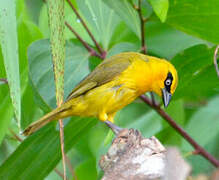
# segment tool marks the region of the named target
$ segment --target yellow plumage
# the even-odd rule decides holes
[[[144,55],[139,53],[128,52],[126,53],[121,53],[103,61],[100,65],[75,87],[63,105],[49,113],[37,121],[33,123],[24,131],[24,135],[28,135],[31,134],[44,125],[53,120],[75,115],[78,116],[92,116],[97,117],[102,121],[108,120],[112,122],[116,112],[134,100],[140,95],[151,90],[161,96],[163,89],[169,90],[169,94],[173,94],[176,88],[178,80],[177,73],[173,65],[166,60]],[[166,83],[171,78],[171,82],[170,86]]]

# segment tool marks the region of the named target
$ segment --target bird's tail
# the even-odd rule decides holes
[[[24,136],[28,136],[30,135],[48,123],[54,120],[56,120],[66,117],[66,113],[69,109],[70,108],[66,108],[60,107],[61,108],[57,108],[47,114],[38,120],[29,125],[22,133]]]

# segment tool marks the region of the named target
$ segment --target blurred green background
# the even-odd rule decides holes
[[[0,164],[0,179],[61,179],[54,169],[55,168],[62,172],[61,154],[58,127],[55,123],[51,123],[33,135],[25,139],[18,133],[28,125],[56,106],[54,79],[49,40],[50,32],[48,22],[47,4],[42,1],[28,0],[0,0],[0,39],[1,43],[0,60],[0,78],[6,78],[10,81],[8,85],[0,81]],[[175,66],[179,75],[179,85],[169,106],[166,110],[175,121],[179,124],[201,145],[215,157],[219,159],[219,81],[213,63],[213,57],[216,44],[219,44],[219,0],[142,0],[142,7],[143,15],[147,20],[145,26],[145,38],[148,54],[170,60]],[[107,53],[107,57],[125,51],[140,51],[141,47],[140,22],[137,12],[131,5],[137,4],[137,0],[73,0],[72,2],[79,12],[97,41]],[[99,159],[109,146],[109,130],[104,124],[93,118],[73,117],[65,120],[65,148],[68,158],[72,165],[75,174],[79,180],[94,180],[101,177],[101,171],[98,166]],[[145,137],[156,135],[165,146],[177,146],[183,154],[187,154],[194,149],[154,111],[139,99],[117,113],[115,123],[122,127],[135,128],[140,130]],[[66,97],[74,86],[88,74],[101,60],[92,56],[66,27],[65,32],[66,41],[65,86],[64,92]],[[84,29],[80,21],[66,2],[65,7],[65,19],[89,45],[95,48],[94,44]],[[213,165],[200,156],[189,156],[185,159],[192,165],[194,175],[202,173],[209,174],[214,170]],[[69,179],[73,179],[72,174],[68,168],[67,175]],[[14,133],[21,138],[22,142],[16,139]],[[7,57],[11,57],[12,61],[8,61]]]

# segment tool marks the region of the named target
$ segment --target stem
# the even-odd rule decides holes
[[[22,140],[10,127],[9,130],[13,136],[17,141],[22,142]]]
[[[78,179],[71,164],[70,160],[66,154],[66,158],[65,156],[66,160],[66,163],[71,173],[74,180],[77,180]]]
[[[137,8],[134,4],[133,6],[135,10],[136,9],[138,13],[140,22],[141,30],[141,51],[144,55],[145,54],[147,53],[145,41],[145,30],[144,28],[146,21],[142,14],[141,1],[142,0],[138,0],[138,6]],[[153,92],[150,92],[152,102],[155,106],[156,103]]]
[[[145,40],[144,36],[145,38],[145,33],[144,26],[146,21],[145,20],[142,14],[141,4],[141,0],[138,0],[138,8],[134,8],[137,10],[139,17],[141,29],[141,51],[144,55],[145,54],[147,53],[146,49]]]
[[[66,180],[67,179],[66,174],[66,165],[65,161],[66,163],[66,158],[64,148],[64,128],[62,127],[64,127],[62,119],[59,120],[60,132],[60,138],[61,146],[62,158],[63,166],[64,176],[64,180]]]
[[[216,159],[203,148],[191,137],[190,136],[186,131],[177,124],[176,123],[166,112],[157,105],[152,103],[148,98],[143,95],[142,94],[141,98],[144,102],[154,109],[157,113],[167,121],[170,126],[171,126],[182,136],[194,147],[196,153],[201,155],[212,163],[215,167],[219,167],[219,161]]]
[[[213,57],[214,64],[216,71],[218,78],[219,76],[219,70],[217,62],[217,57],[219,46],[219,45],[217,45],[214,53],[214,59]]]
[[[103,57],[103,59],[105,58],[106,54],[106,53],[101,47],[96,40],[86,24],[76,9],[73,5],[70,0],[67,0],[68,4],[69,4],[76,15],[80,21],[87,32],[94,43],[96,47],[99,52]]]
[[[64,174],[56,168],[54,170],[63,180],[64,178]]]
[[[90,51],[91,56],[95,56],[101,58],[102,60],[102,56],[99,54],[85,42],[75,30],[71,27],[69,23],[65,21],[65,24],[69,29],[76,37],[83,45],[88,51],[89,53]]]

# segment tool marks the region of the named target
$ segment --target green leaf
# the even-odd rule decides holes
[[[177,146],[181,145],[182,141],[182,136],[178,134],[178,132],[169,125],[166,121],[167,120],[162,120],[163,128],[161,132],[159,133],[158,138],[161,142],[168,145]],[[178,125],[183,126],[185,125],[185,119],[184,104],[182,99],[175,101],[171,101],[170,105],[169,103],[167,110],[166,108],[167,113],[171,116]]]
[[[145,103],[139,102],[133,102],[133,103],[127,106],[117,113],[115,120],[116,124],[117,124],[122,127],[127,128],[134,128],[140,130],[143,136],[144,135],[145,137],[149,137],[153,135],[154,135],[160,131],[162,127],[161,122],[162,118],[154,111],[147,111],[147,106]]]
[[[110,57],[117,54],[122,52],[133,51],[137,51],[139,49],[137,45],[133,43],[126,42],[123,42],[115,44],[109,51],[108,50],[107,57]]]
[[[23,129],[28,126],[31,122],[38,120],[43,114],[41,109],[37,105],[34,100],[34,93],[31,87],[32,86],[28,84],[22,96],[22,107],[21,116],[22,114],[21,125],[22,129]]]
[[[85,0],[76,0],[77,4],[81,14],[92,33],[96,39],[98,41],[102,43],[103,49],[108,49],[109,43],[110,45],[111,38],[116,27],[120,20],[113,10],[109,8],[106,4],[104,4],[102,0],[91,0],[93,1]]]
[[[154,11],[158,17],[161,21],[161,22],[165,22],[167,15],[169,4],[169,0],[149,0],[149,2],[151,5]]]
[[[218,78],[216,75],[215,70],[213,64],[213,55],[215,47],[211,48],[206,47],[208,46],[202,45],[198,45],[196,46],[195,46],[185,50],[185,51],[180,53],[172,59],[172,62],[175,66],[178,72],[179,79],[179,83],[175,93],[173,97],[174,98],[186,97],[193,100],[200,100],[201,98],[210,96],[214,94],[218,93],[219,87],[219,83]]]
[[[28,16],[25,5],[26,5],[25,0],[15,0],[16,6],[16,14],[17,22],[18,22],[22,19],[28,20]]]
[[[105,3],[115,11],[129,27],[139,38],[140,36],[140,23],[137,11],[132,6],[129,2],[130,1],[124,0],[104,0]]]
[[[20,19],[18,26],[18,38],[19,50],[19,54],[21,81],[22,98],[21,103],[22,108],[21,111],[21,127],[22,129],[28,125],[28,124],[34,120],[36,120],[37,115],[43,115],[40,113],[35,113],[40,111],[37,109],[36,105],[33,100],[33,94],[30,86],[28,83],[28,72],[27,51],[28,46],[35,40],[36,40],[42,37],[42,35],[37,26],[32,23],[33,22],[22,20]]]
[[[18,56],[18,51],[17,36],[16,23],[15,8],[15,4],[13,0],[9,0],[7,1],[1,0],[0,3],[0,40],[2,51],[5,68],[10,91],[10,95],[11,97],[14,110],[18,125],[20,128],[21,110],[21,102],[20,83],[19,69]]]
[[[0,96],[1,100],[0,109],[1,118],[0,125],[0,145],[8,129],[8,127],[10,124],[11,120],[13,116],[13,107],[11,103],[10,97],[8,91],[10,90],[7,88],[2,86],[1,88],[0,86]]]
[[[84,162],[74,170],[76,170],[76,175],[78,179],[83,180],[96,180],[97,178],[96,169],[95,165],[96,167],[96,163],[94,158],[91,158],[89,159]]]
[[[16,0],[18,1],[18,4],[20,4],[20,1],[23,1],[26,6],[26,9],[24,10],[25,14],[26,12],[29,20],[31,19],[33,22],[33,23],[37,24],[39,23],[38,19],[39,21],[39,16],[41,8],[42,8],[43,4],[47,4],[43,1],[38,1],[32,0],[28,0],[28,2],[24,0]],[[23,13],[23,10],[22,11]]]
[[[31,45],[28,49],[28,54],[29,66],[30,76],[34,90],[40,96],[43,101],[44,106],[41,103],[37,104],[41,107],[49,107],[55,108],[56,101],[55,98],[55,88],[53,74],[53,68],[51,58],[49,40],[40,40],[31,44]],[[66,51],[65,74],[65,85],[64,89],[65,93],[65,98],[69,94],[75,85],[81,81],[89,72],[89,64],[88,62],[89,54],[84,48],[68,42],[66,45]]]
[[[0,168],[0,173],[1,177],[8,179],[20,178],[21,179],[41,179],[47,176],[50,171],[57,165],[61,158],[59,138],[59,132],[55,130],[54,123],[51,123],[26,139],[6,161]],[[30,73],[30,77],[36,92],[37,92],[48,107],[55,107],[55,96],[53,75],[49,41],[47,40],[40,40],[33,43],[28,50],[28,56]],[[69,93],[72,88],[89,72],[88,61],[89,54],[82,48],[77,46],[73,43],[67,43],[66,54],[65,79],[66,91]],[[76,143],[78,139],[94,125],[95,125],[97,120],[90,118],[85,118],[73,117],[69,123],[65,126],[65,147],[66,153]],[[8,169],[15,169],[12,174]]]
[[[0,100],[1,98],[0,111],[1,116],[0,125],[0,145],[8,129],[9,124],[10,125],[12,117],[13,117],[13,107],[11,101],[9,92],[9,88],[7,84],[4,84],[0,86]],[[0,52],[0,77],[5,77],[6,75],[4,67],[3,59],[1,51]]]
[[[206,1],[200,0],[171,0],[170,2],[170,6],[169,11],[166,22],[176,28],[187,33],[192,35],[209,41],[214,43],[219,44],[219,20],[218,22],[219,17],[219,13],[218,9],[219,5],[219,1],[217,0],[210,0]]]
[[[166,109],[167,113],[180,125],[184,125],[185,123],[185,117],[184,106],[183,106],[184,104],[182,99],[180,99],[176,101],[171,101],[171,102]]]
[[[0,179],[5,179],[9,180],[18,179],[26,180],[33,179],[42,179],[46,177],[49,173],[53,169],[61,159],[61,154],[59,138],[59,132],[55,130],[53,122],[49,124],[34,134],[23,141],[19,146],[0,167]],[[68,152],[72,146],[76,143],[81,136],[88,131],[91,127],[95,125],[96,120],[91,118],[85,118],[74,117],[67,125],[64,132],[65,136],[65,151]],[[9,169],[13,169],[13,171],[9,171]]]
[[[112,37],[110,47],[111,47],[123,42],[132,43],[133,43],[139,46],[138,50],[139,48],[140,50],[140,41],[136,34],[125,24],[126,23],[122,21],[120,24],[118,24],[116,28]]]
[[[73,28],[83,39],[85,41],[89,44],[94,46],[95,45],[94,43],[85,29],[80,21],[75,14],[72,9],[66,1],[65,8],[65,19]],[[66,27],[65,29],[66,39],[76,38],[74,34]],[[92,29],[93,28],[89,25],[89,21],[88,23],[89,29],[90,30],[95,33]],[[98,35],[96,38],[99,39]],[[78,11],[80,11],[79,8]]]
[[[218,136],[219,122],[217,118],[219,117],[219,112],[217,108],[214,108],[219,106],[219,96],[217,96],[211,100],[207,105],[199,109],[190,119],[185,129],[199,144],[203,146],[210,142],[217,134]],[[191,146],[186,142],[184,140],[182,147],[183,149],[187,151],[191,150]]]
[[[45,38],[49,38],[50,33],[49,32],[49,23],[48,18],[47,5],[45,4],[43,4],[40,11],[39,16],[39,20],[38,24],[40,25],[38,25],[40,30],[43,34]]]
[[[66,1],[65,2],[65,18],[66,22],[68,22],[80,36],[81,37],[88,43],[92,45],[94,45],[93,41],[91,39],[79,20],[75,14],[72,10],[72,9]],[[50,33],[49,32],[48,15],[47,8],[46,4],[44,4],[41,9],[39,16],[39,27],[42,32],[43,32],[44,36],[44,37],[49,38]],[[66,27],[65,30],[65,37],[67,40],[72,38],[76,38],[74,34]],[[88,27],[91,28],[93,27]]]
[[[20,70],[21,75],[22,75],[26,77],[22,77],[27,79],[28,77],[27,78],[28,71],[27,52],[26,54],[28,46],[34,41],[39,39],[42,38],[42,34],[37,26],[30,21],[22,20],[20,20],[18,26],[18,38],[19,52]],[[23,74],[23,73],[27,73],[24,75]],[[23,80],[21,77],[21,81]]]
[[[18,42],[19,62],[20,77],[21,85],[21,93],[22,95],[25,90],[26,85],[27,87],[28,81],[28,72],[27,53],[27,47],[34,41],[43,37],[39,29],[36,24],[32,23],[32,22],[29,17],[26,9],[26,4],[25,0],[16,0],[16,11],[17,22]],[[21,121],[21,128],[22,126],[22,119]],[[23,108],[23,103],[22,106]]]
[[[146,33],[146,39],[145,37],[148,53],[159,57],[170,59],[178,53],[190,47],[199,44],[203,44],[207,42],[177,30],[170,26],[165,23],[162,23],[158,21],[148,21],[150,22],[146,23],[145,29]]]

